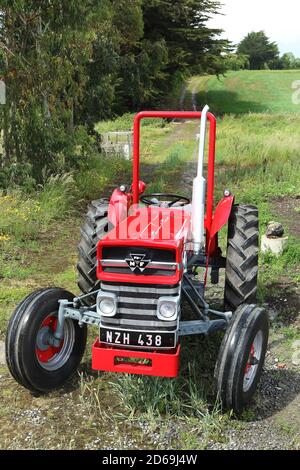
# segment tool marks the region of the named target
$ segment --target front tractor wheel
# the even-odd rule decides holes
[[[45,393],[62,386],[74,373],[78,367],[85,349],[87,332],[86,325],[80,327],[77,322],[70,319],[65,319],[63,334],[63,338],[57,347],[52,345],[51,338],[56,329],[59,305],[58,301],[62,299],[73,300],[74,295],[60,288],[48,288],[34,292],[24,299],[17,307],[13,314],[9,323],[6,339],[6,358],[9,370],[15,379],[22,385],[32,391]]]
[[[269,328],[269,319],[266,311],[253,304],[251,305],[244,304],[239,307],[233,317],[232,322],[226,332],[221,345],[215,369],[215,374],[216,388],[224,408],[231,409],[238,414],[242,412],[245,407],[250,401],[254,394],[261,376],[264,361],[267,348]]]
[[[229,311],[235,311],[240,304],[255,302],[257,290],[258,266],[258,251],[259,229],[258,210],[255,206],[247,205],[234,205],[232,209],[228,224],[228,236],[226,262],[224,299],[225,309]]]

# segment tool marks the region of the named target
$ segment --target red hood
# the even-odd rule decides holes
[[[171,285],[176,284],[180,281],[183,272],[182,259],[184,244],[188,237],[190,224],[190,215],[186,212],[179,209],[168,209],[158,208],[138,207],[131,215],[124,220],[99,241],[97,248],[97,259],[102,260],[102,249],[106,246],[128,246],[156,248],[166,250],[175,250],[177,268],[171,276],[158,275],[149,276],[140,274],[104,272],[99,262],[97,269],[97,278],[103,281],[120,282],[133,282],[138,283]]]
[[[110,241],[113,242],[117,241],[123,243],[135,241],[166,243],[175,247],[186,240],[188,238],[190,227],[190,214],[180,209],[175,209],[152,207],[138,207],[134,212],[125,219],[106,235],[102,241],[106,242]]]

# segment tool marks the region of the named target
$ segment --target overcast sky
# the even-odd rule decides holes
[[[281,53],[292,52],[298,57],[300,57],[300,0],[286,0],[282,1],[276,0],[220,0],[223,5],[221,12],[226,16],[217,15],[210,21],[210,25],[225,30],[224,36],[235,43],[238,43],[249,31],[255,31],[264,30],[269,38],[278,43]]]

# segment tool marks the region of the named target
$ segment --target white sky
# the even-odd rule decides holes
[[[237,44],[248,32],[263,30],[271,40],[277,42],[281,53],[292,52],[298,57],[300,57],[300,0],[220,0],[223,5],[221,12],[226,16],[217,15],[209,21],[210,26],[220,28],[226,32],[222,35]]]

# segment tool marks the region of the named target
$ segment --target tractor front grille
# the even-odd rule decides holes
[[[178,320],[168,322],[159,320],[156,314],[158,299],[162,296],[177,296],[180,292],[180,285],[167,286],[142,284],[122,284],[101,282],[101,290],[105,292],[112,292],[118,296],[118,306],[116,315],[113,317],[101,317],[101,325],[107,328],[112,327],[130,330],[161,331],[173,331],[177,330]]]
[[[101,265],[103,271],[107,273],[130,274],[149,276],[153,275],[166,276],[173,276],[177,268],[176,258],[176,254],[175,250],[170,250],[155,248],[127,246],[104,246],[102,249],[102,259],[98,261]],[[136,269],[130,269],[130,261],[134,255],[138,255],[141,259],[145,260],[145,268],[141,270],[137,267]]]

